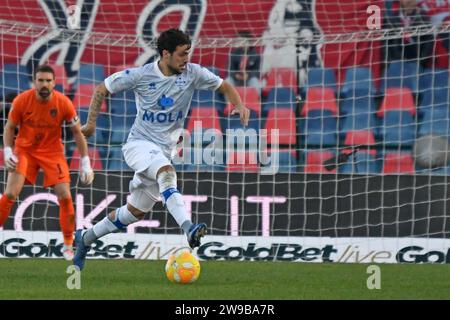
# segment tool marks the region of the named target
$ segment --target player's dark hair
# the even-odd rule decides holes
[[[46,72],[54,74],[53,75],[54,80],[55,78],[55,73],[52,67],[48,65],[41,65],[34,69],[33,75],[33,79],[36,79],[36,74],[39,72]]]
[[[163,50],[166,50],[171,53],[175,51],[178,46],[182,45],[186,45],[191,46],[191,40],[189,35],[178,29],[170,29],[161,33],[157,41],[157,48],[161,57],[163,54]]]

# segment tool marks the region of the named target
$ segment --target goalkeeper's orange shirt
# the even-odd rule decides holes
[[[20,127],[15,143],[16,147],[23,148],[34,152],[51,153],[59,153],[64,152],[61,136],[61,127],[64,121],[70,123],[77,117],[75,109],[70,99],[65,96],[61,93],[53,90],[51,99],[43,103],[36,98],[36,89],[30,89],[18,95],[14,100],[12,104],[12,108],[9,114],[8,119]]]

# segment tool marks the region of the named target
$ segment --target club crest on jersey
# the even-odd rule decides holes
[[[177,87],[181,89],[185,87],[187,82],[184,78],[180,77],[176,79],[175,83]]]
[[[44,135],[41,133],[39,133],[35,135],[35,143],[39,143],[43,138]]]
[[[55,118],[57,114],[57,109],[55,108],[51,109],[50,110],[50,114],[52,118]]]
[[[162,95],[158,102],[159,106],[164,110],[169,107],[172,107],[174,103],[174,100],[171,98],[164,95]]]

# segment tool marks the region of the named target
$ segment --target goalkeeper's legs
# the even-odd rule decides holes
[[[206,234],[206,225],[203,223],[197,224],[193,224],[187,213],[182,195],[180,193],[177,188],[177,177],[174,169],[171,165],[167,165],[160,168],[157,173],[157,180],[163,203],[165,204],[167,208],[178,224],[183,230],[187,236],[188,242],[191,248],[194,248],[200,246],[200,238]]]
[[[70,185],[67,183],[59,183],[54,186],[55,193],[58,199],[59,207],[59,218],[60,226],[63,236],[64,241],[64,245],[62,249],[63,257],[67,260],[72,260],[74,256],[73,245],[73,233],[75,230],[75,216],[73,203],[72,198],[70,192]]]
[[[13,205],[14,205],[16,197],[12,195],[5,192],[2,196],[0,200],[0,228],[5,223],[11,211]]]
[[[13,172],[8,175],[7,185],[5,191],[0,200],[0,228],[5,223],[9,215],[17,197],[20,193],[23,187],[25,181],[25,177],[23,175],[16,172]]]

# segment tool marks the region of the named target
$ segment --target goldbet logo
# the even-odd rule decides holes
[[[446,253],[438,250],[426,251],[423,247],[419,246],[409,246],[403,248],[399,250],[396,256],[396,261],[402,263],[450,263],[450,247]]]
[[[255,243],[250,243],[246,246],[228,246],[221,242],[211,242],[203,244],[198,250],[197,255],[204,260],[233,260],[274,261],[304,261],[348,263],[372,263],[378,260],[384,262],[417,263],[450,263],[450,249],[445,252],[437,250],[432,250],[428,251],[419,246],[408,246],[403,248],[398,251],[394,250],[387,251],[387,250],[380,251],[374,250],[366,251],[360,250],[358,246],[348,246],[343,249],[339,249],[333,245],[327,245],[320,247],[305,247],[298,244],[274,243],[269,247],[257,247]]]
[[[294,261],[298,260],[309,261],[314,261],[320,259],[325,262],[334,262],[330,259],[330,255],[338,251],[331,245],[327,245],[321,248],[310,247],[304,248],[300,245],[296,244],[274,243],[269,248],[265,247],[256,247],[256,243],[250,243],[245,247],[234,246],[232,247],[226,247],[224,243],[218,242],[211,242],[203,245],[198,249],[197,254],[201,259],[208,260],[229,260],[280,261]]]
[[[49,257],[58,258],[63,256],[61,250],[63,243],[58,243],[58,239],[52,239],[47,243],[42,243],[38,242],[30,243],[25,239],[21,238],[10,238],[1,243],[0,244],[0,255],[10,258],[13,257]],[[128,242],[124,245],[114,244],[105,245],[103,241],[97,240],[92,246],[92,248],[87,256],[90,257],[119,258],[135,258],[135,250],[139,247],[132,241]]]

